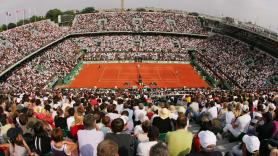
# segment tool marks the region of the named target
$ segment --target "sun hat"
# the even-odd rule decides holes
[[[170,112],[167,108],[164,108],[160,109],[160,111],[158,113],[161,118],[164,119],[168,118],[170,114]]]

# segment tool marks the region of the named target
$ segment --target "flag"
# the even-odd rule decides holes
[[[11,13],[10,12],[6,12],[6,16],[11,16]]]

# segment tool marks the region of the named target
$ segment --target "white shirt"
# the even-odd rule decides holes
[[[236,128],[237,131],[244,132],[246,133],[248,129],[249,123],[250,125],[251,118],[249,114],[244,114],[246,115],[243,115],[237,118],[236,122],[235,124],[239,126]]]
[[[136,127],[135,125],[134,131],[134,135],[143,134],[144,132],[141,125],[137,125]]]
[[[193,112],[199,112],[199,104],[196,102],[192,102],[189,107],[191,108]]]
[[[140,116],[146,116],[147,113],[144,109],[140,110],[142,109],[136,109],[134,112],[135,121],[139,121],[140,120]]]
[[[176,113],[170,113],[169,118],[170,116],[170,120],[171,119],[177,120],[178,116],[178,114]]]
[[[125,111],[125,110],[128,111],[129,114],[128,118],[129,116],[129,120],[132,120],[133,114],[133,110],[128,108],[122,110]]]
[[[217,118],[218,113],[217,108],[216,106],[209,108],[207,111],[209,115],[209,120],[213,120],[213,119]]]
[[[102,131],[98,131],[95,129],[91,129],[93,130],[80,130],[77,132],[78,138],[78,143],[80,152],[80,156],[83,156],[92,155],[92,152],[94,156],[98,155],[97,154],[97,147],[100,142],[104,140],[104,135]]]
[[[137,152],[137,156],[149,156],[149,154],[151,147],[155,145],[156,143],[157,145],[157,141],[152,141],[148,142],[143,142],[138,144]]]
[[[109,113],[105,115],[108,116],[110,119],[110,124],[114,119],[119,118],[120,118],[121,115],[119,114],[113,113]]]
[[[69,131],[74,122],[74,116],[71,116],[67,118],[67,123],[68,129]]]
[[[119,104],[117,105],[116,106],[116,110],[119,112],[117,113],[122,113],[123,109],[123,104]]]
[[[234,113],[231,111],[229,111],[225,113],[225,120],[226,124],[231,124],[232,122],[235,118]]]

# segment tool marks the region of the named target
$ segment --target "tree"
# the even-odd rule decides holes
[[[33,16],[29,19],[31,23],[38,21],[40,21],[44,19],[44,17],[42,16],[37,16],[35,15]]]
[[[61,15],[62,14],[61,10],[57,9],[54,9],[50,10],[47,12],[45,17],[47,18],[45,19],[50,19],[52,21],[56,22],[57,24],[58,20],[58,15]]]
[[[7,30],[7,25],[5,24],[4,23],[1,27],[2,32],[3,31]]]
[[[8,25],[8,29],[11,29],[16,27],[16,24],[14,23],[9,23]]]
[[[81,9],[81,14],[89,13],[93,13],[96,12],[95,8],[93,7],[88,7],[84,8],[82,11]]]
[[[75,11],[71,10],[68,10],[64,12],[63,11],[62,15],[75,15]]]
[[[146,9],[144,8],[136,8],[136,11],[141,12],[146,12]]]
[[[29,19],[24,19],[26,20],[20,20],[17,22],[17,26],[19,26],[30,23]]]

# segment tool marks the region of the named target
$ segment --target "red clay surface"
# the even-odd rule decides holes
[[[207,88],[208,86],[206,82],[196,73],[190,64],[163,64],[141,63],[117,63],[115,64],[84,64],[80,72],[69,85],[68,88],[95,88],[93,87],[102,88],[115,88],[116,85],[118,89],[119,88],[126,88],[134,86],[138,86],[138,64],[140,64],[140,68],[139,68],[142,78],[144,85],[150,86],[150,82],[157,82],[157,87],[162,88]],[[130,83],[130,86],[125,85],[126,82]]]

